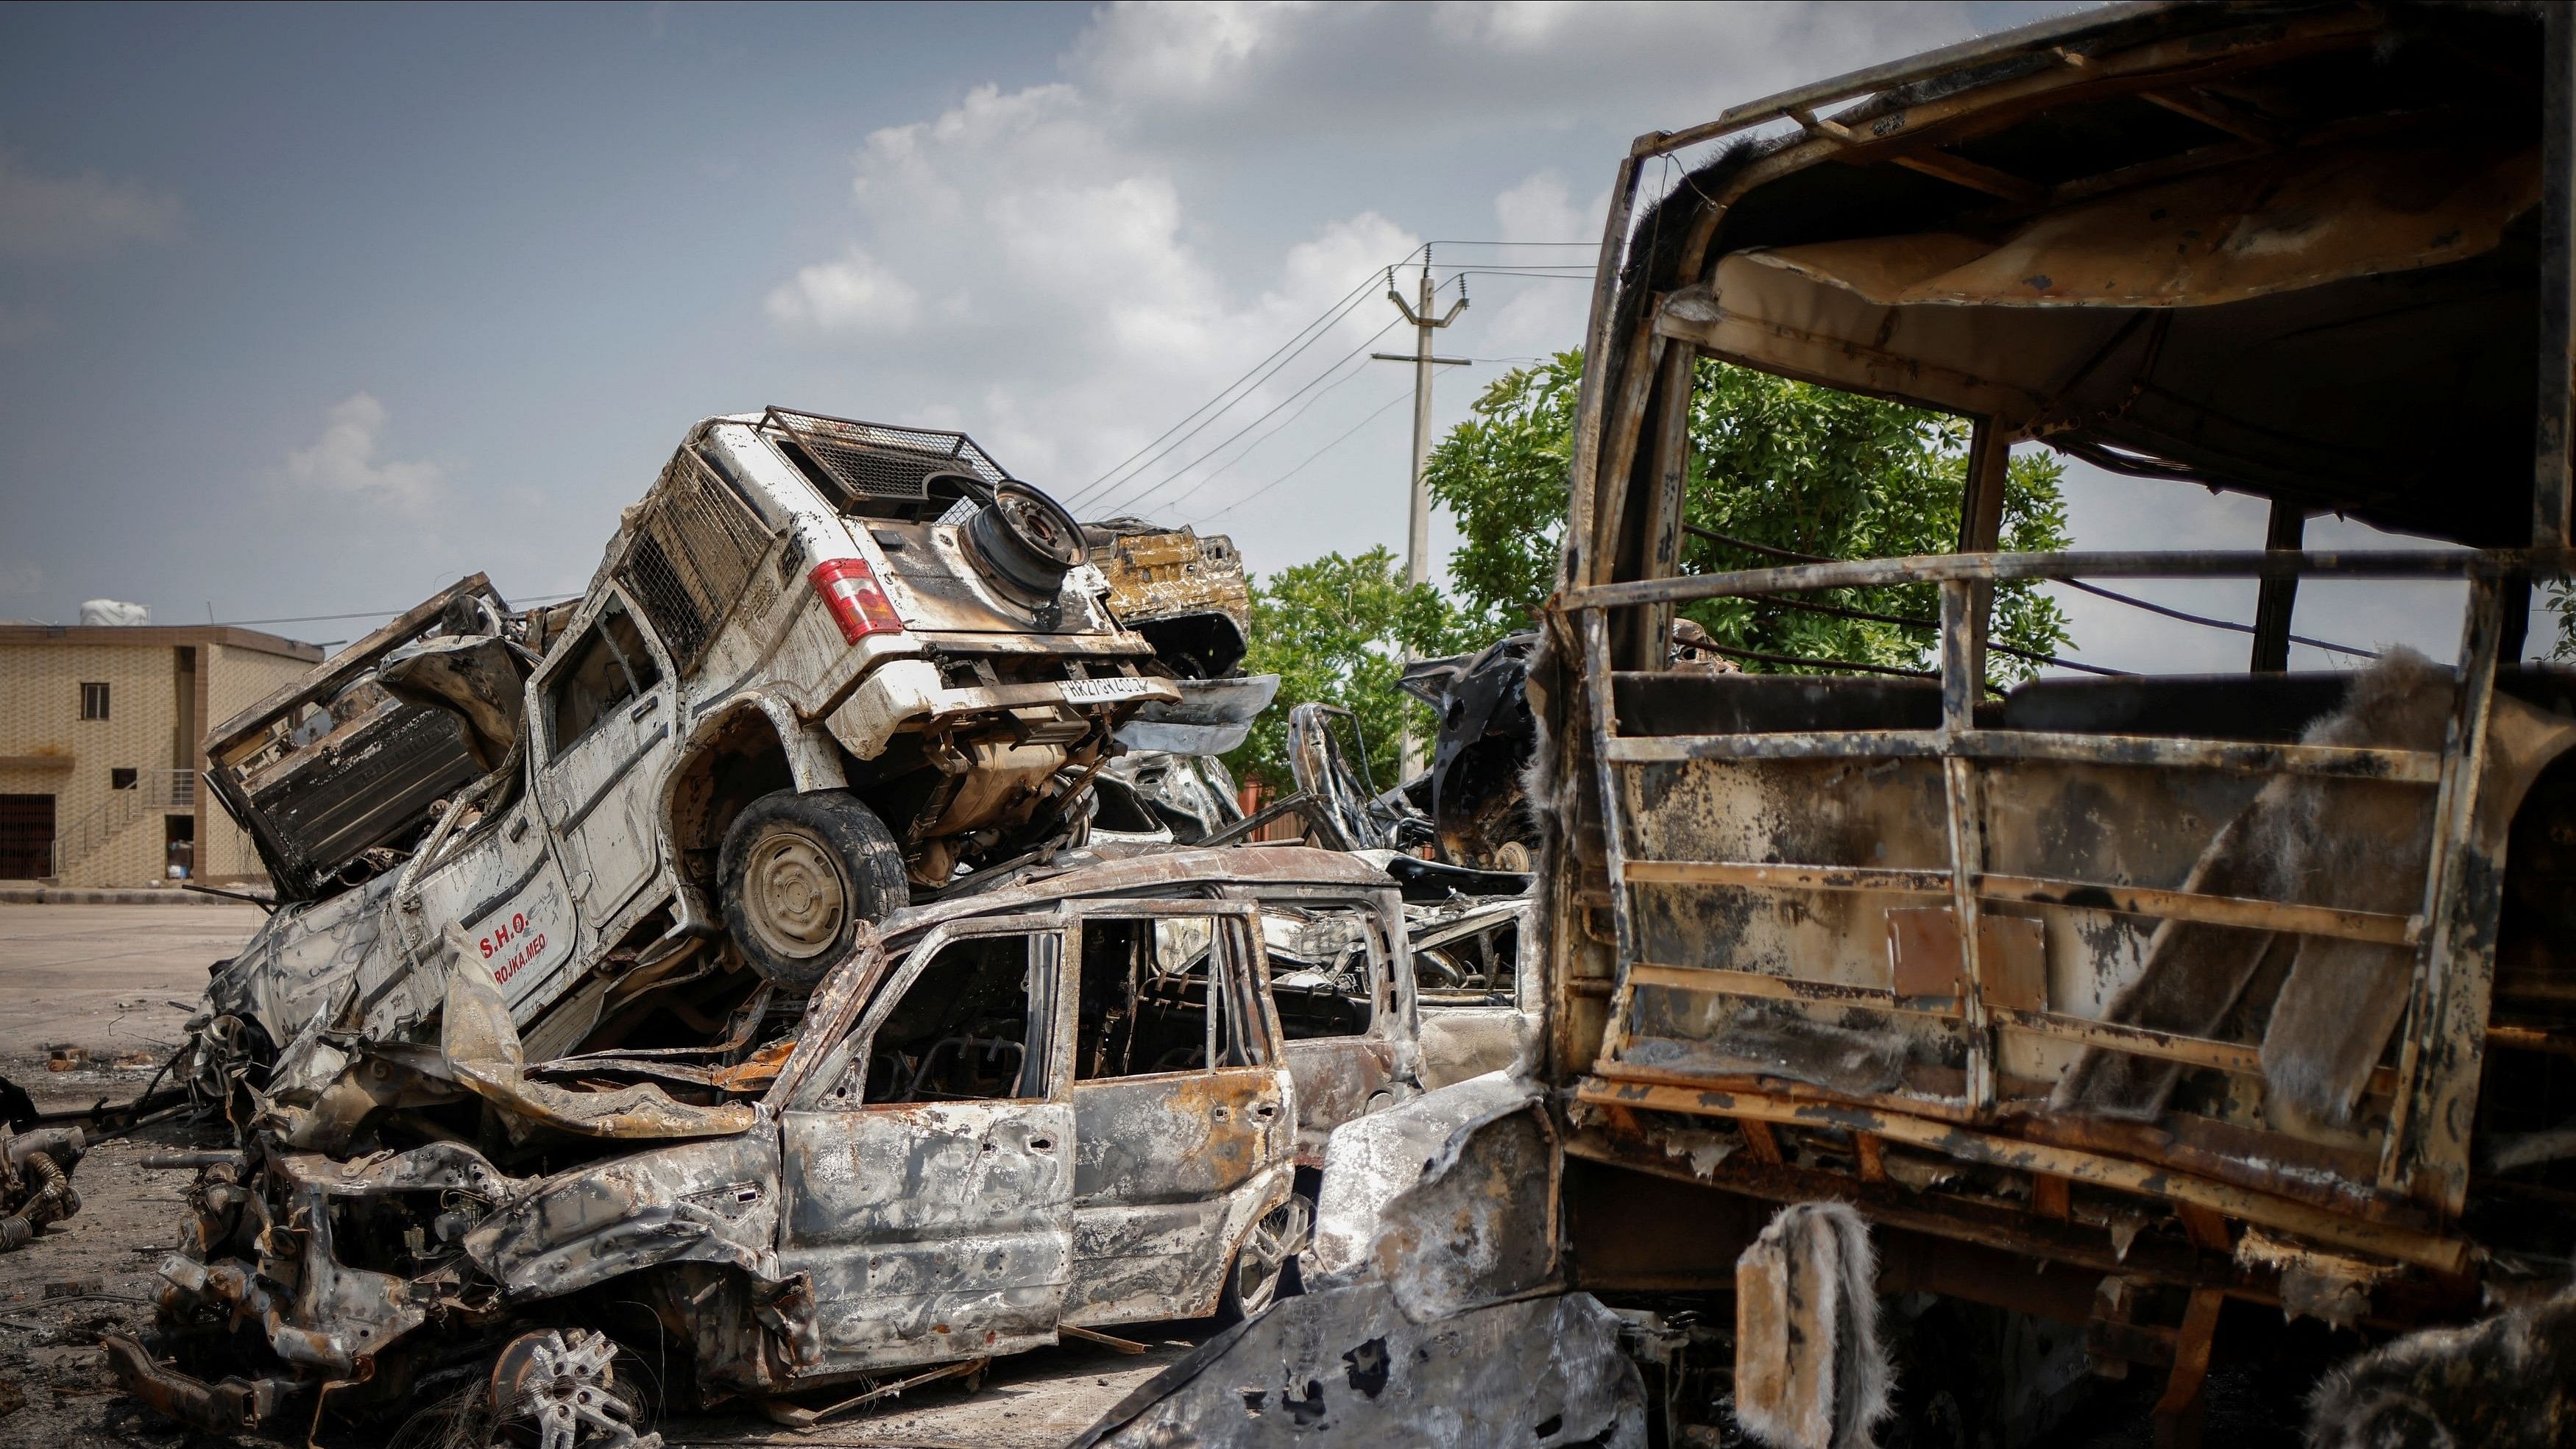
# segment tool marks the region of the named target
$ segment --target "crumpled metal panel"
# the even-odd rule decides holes
[[[1495,1071],[1427,1094],[1335,1128],[1327,1142],[1312,1246],[1306,1265],[1309,1281],[1344,1282],[1370,1272],[1375,1262],[1373,1248],[1387,1210],[1397,1197],[1417,1185],[1456,1135],[1495,1118],[1522,1110],[1540,1100],[1531,1085]]]
[[[605,1092],[576,1091],[528,1077],[523,1047],[507,1008],[486,974],[470,965],[471,952],[461,933],[450,927],[449,942],[459,966],[449,972],[440,1046],[457,1081],[502,1110],[515,1131],[530,1123],[590,1136],[629,1138],[695,1137],[742,1132],[754,1125],[758,1113],[751,1104],[731,1103],[704,1107],[676,1101],[658,1087],[641,1083]]]
[[[513,1302],[557,1297],[658,1264],[705,1261],[738,1268],[760,1280],[778,1277],[775,1252],[780,1206],[777,1145],[768,1132],[664,1147],[609,1160],[524,1187],[522,1195],[486,1219],[464,1238],[465,1251]]]
[[[1504,1444],[1642,1449],[1647,1443],[1642,1375],[1618,1347],[1618,1319],[1590,1295],[1578,1293],[1477,1307],[1426,1325],[1410,1323],[1395,1308],[1389,1284],[1371,1281],[1288,1299],[1234,1331],[1212,1340],[1134,1394],[1078,1440],[1073,1449],[1159,1449],[1183,1445],[1214,1449],[1330,1442],[1472,1449]]]
[[[1020,1350],[1049,1342],[1071,1277],[1069,1213],[1074,1135],[1073,1109],[1059,1102],[966,1101],[785,1114],[782,1172],[788,1200],[781,1270],[813,1282],[814,1330],[823,1371],[871,1369]]]

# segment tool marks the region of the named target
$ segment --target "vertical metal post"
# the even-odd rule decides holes
[[[2576,200],[2570,193],[2576,182],[2576,12],[2561,4],[2544,8],[2540,275],[2538,279],[2538,363],[2532,544],[2537,548],[2563,548],[2569,543],[2571,382],[2576,382]]]
[[[1625,866],[1627,862],[1618,765],[1611,759],[1611,744],[1618,734],[1614,684],[1606,610],[1592,606],[1579,611],[1588,708],[1592,722],[1590,743],[1597,788],[1600,793],[1599,818],[1614,930],[1615,985],[1600,1047],[1600,1056],[1612,1056],[1622,1047],[1633,994],[1626,968],[1638,958]]]
[[[2433,809],[2432,848],[2409,1006],[2403,1022],[2395,1095],[2380,1167],[2381,1186],[2401,1193],[2431,1185],[2448,1213],[2460,1211],[2468,1183],[2468,1142],[2480,1077],[2494,970],[2494,929],[2502,890],[2497,867],[2477,838],[2478,800],[2487,754],[2505,591],[2494,577],[2472,579],[2460,657],[2458,691],[2446,734],[2444,762]]]
[[[1653,456],[1655,484],[1644,521],[1644,579],[1677,576],[1687,506],[1686,489],[1690,463],[1689,428],[1696,349],[1676,340],[1665,351],[1656,395],[1660,409]],[[1630,669],[1660,669],[1668,662],[1675,605],[1667,602],[1646,606],[1635,632]]]
[[[1394,288],[1391,268],[1387,296],[1416,330],[1417,344],[1412,355],[1372,354],[1374,360],[1407,361],[1415,365],[1415,387],[1408,523],[1407,574],[1408,584],[1418,587],[1428,582],[1430,509],[1426,475],[1430,438],[1434,366],[1466,364],[1466,359],[1437,358],[1432,353],[1432,333],[1451,324],[1468,305],[1463,276],[1460,282],[1460,295],[1445,315],[1434,316],[1431,248],[1425,244],[1419,281],[1418,306],[1410,305]],[[1409,780],[1424,767],[1423,740],[1409,723],[1400,738],[1399,780]]]
[[[1974,420],[1957,552],[1987,552],[1998,548],[2008,478],[2009,442],[1993,419],[1981,417]],[[1971,584],[1969,597],[1972,626],[1968,631],[1973,677],[1983,685],[1986,635],[1991,614],[1993,585],[1982,581]]]
[[[1563,582],[1577,586],[1600,581],[1588,556],[1598,475],[1598,452],[1608,392],[1616,380],[1606,377],[1600,364],[1606,354],[1620,282],[1621,265],[1640,172],[1639,157],[1633,153],[1621,161],[1596,262],[1595,286],[1586,331],[1586,363],[1579,388],[1570,482],[1570,517],[1564,543],[1569,569]]]
[[[1952,875],[1953,914],[1962,951],[1963,1027],[1967,1040],[1966,1097],[1979,1114],[1991,1108],[1996,1098],[1995,1039],[1985,1003],[1976,878],[1985,866],[1981,784],[1974,761],[1948,753],[1948,743],[1974,727],[1974,707],[1984,688],[1974,585],[1964,580],[1946,580],[1941,583],[1941,663],[1943,766]]]
[[[2286,673],[2298,581],[2295,575],[2262,578],[2259,584],[2250,667],[2254,673]],[[2265,550],[2295,552],[2302,549],[2306,509],[2278,499],[2272,503],[2267,526]]]

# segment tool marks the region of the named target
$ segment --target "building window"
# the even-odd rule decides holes
[[[110,717],[109,686],[106,682],[84,682],[80,685],[81,695],[81,720],[106,720]]]
[[[126,790],[136,788],[138,781],[138,770],[134,768],[111,768],[111,789],[116,790]]]

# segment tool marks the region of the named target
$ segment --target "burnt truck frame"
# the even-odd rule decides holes
[[[1539,933],[1553,967],[1542,1061],[1564,1128],[1567,1282],[1605,1292],[1724,1290],[1773,1202],[1841,1198],[1877,1225],[1883,1291],[1924,1290],[2078,1325],[2098,1372],[2169,1368],[2159,1420],[2190,1423],[2222,1308],[2233,1301],[2377,1332],[2525,1301],[2565,1275],[2569,1164],[2523,1150],[2576,1110],[2564,837],[2576,820],[2576,676],[2519,661],[2533,583],[2569,572],[2571,358],[2576,356],[2576,16],[2564,7],[2108,5],[1802,87],[1636,142],[1611,188],[1578,412],[1563,572],[1530,688],[1541,724]],[[1683,573],[1688,398],[1701,357],[1970,417],[1974,424],[1956,553]],[[1992,697],[1985,680],[1994,589],[2025,580],[2259,579],[2249,675],[2039,680]],[[2008,446],[2035,440],[2124,474],[2218,485],[2273,500],[2267,547],[2253,552],[1996,552]],[[1676,605],[1895,584],[1938,595],[1937,670],[1710,675],[1671,667]],[[2457,658],[2322,676],[2282,671],[2295,589],[2318,579],[2464,581]],[[2328,509],[2460,547],[2377,553],[2302,551],[2302,521]],[[1701,147],[1721,148],[1655,199],[1640,190]],[[2268,875],[2263,840],[2304,864]]]
[[[479,574],[427,601],[309,676],[230,720],[210,737],[210,786],[259,843],[289,904],[215,977],[207,1018],[232,1020],[204,1057],[260,1056],[321,1032],[398,1037],[434,1010],[437,985],[412,976],[452,927],[478,946],[539,1057],[564,1055],[675,975],[703,974],[723,935],[764,975],[805,978],[844,950],[855,925],[949,886],[963,868],[1000,866],[1079,840],[1090,775],[1114,753],[1113,730],[1140,707],[1182,698],[1151,644],[1113,616],[1077,524],[958,433],[877,425],[774,408],[699,422],[622,525],[582,599],[510,617]],[[384,694],[333,708],[406,654],[479,641],[495,651],[464,710]]]

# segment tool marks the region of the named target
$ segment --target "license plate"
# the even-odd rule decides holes
[[[1145,692],[1151,687],[1149,681],[1129,678],[1077,679],[1063,681],[1059,686],[1065,699],[1077,702],[1096,702],[1128,698]]]

